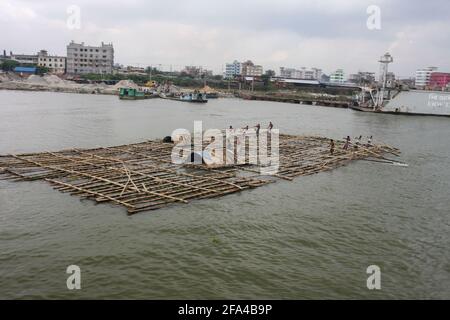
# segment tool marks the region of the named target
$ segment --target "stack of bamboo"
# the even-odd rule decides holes
[[[53,185],[55,189],[98,202],[109,202],[126,207],[129,214],[156,209],[175,203],[186,203],[198,199],[217,197],[261,186],[274,181],[261,172],[258,164],[250,164],[249,157],[244,165],[228,165],[211,167],[204,164],[177,165],[172,163],[171,156],[173,145],[159,140],[153,140],[134,144],[90,149],[72,149],[55,152],[47,152],[0,156],[0,179],[5,180],[25,181],[44,180]],[[392,161],[383,157],[385,153],[398,154],[398,149],[384,145],[361,146],[347,150],[342,149],[343,142],[336,142],[334,154],[330,152],[329,139],[318,137],[304,137],[288,135],[279,135],[279,169],[272,177],[290,180],[298,176],[312,174],[332,169],[346,164],[353,160],[366,159],[385,162]]]

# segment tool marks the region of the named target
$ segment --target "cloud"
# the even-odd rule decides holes
[[[378,71],[377,59],[387,51],[392,51],[396,62],[390,68],[402,76],[411,76],[417,68],[432,64],[450,72],[450,62],[446,56],[449,51],[449,24],[447,16],[450,6],[448,0],[433,0],[425,2],[400,0],[395,1],[379,0],[323,0],[319,1],[291,0],[270,1],[266,0],[226,1],[197,0],[183,1],[170,0],[160,1],[129,0],[125,1],[97,0],[73,0],[69,1],[41,0],[1,0],[0,5],[0,30],[12,30],[3,33],[0,39],[0,49],[32,53],[44,48],[54,53],[64,54],[66,45],[72,40],[96,45],[103,41],[114,43],[116,61],[123,64],[158,65],[166,69],[171,68],[178,69],[189,64],[202,65],[220,73],[225,63],[235,59],[242,60],[250,59],[268,69],[278,70],[280,66],[300,67],[305,66],[323,68],[328,73],[338,68],[344,68],[348,74],[360,70]],[[367,15],[366,8],[373,3],[381,8],[382,29],[371,31],[366,28]],[[66,10],[69,5],[78,5],[81,9],[81,30],[69,30],[66,26],[67,15]]]

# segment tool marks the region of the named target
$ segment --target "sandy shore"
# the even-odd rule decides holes
[[[21,78],[15,75],[9,74],[0,74],[0,89],[13,90],[40,91],[63,92],[71,93],[108,94],[118,94],[119,88],[122,87],[138,87],[134,82],[126,80],[121,81],[115,85],[107,85],[103,83],[86,84],[82,84],[62,79],[55,75],[47,75],[43,76],[33,75],[27,78]]]

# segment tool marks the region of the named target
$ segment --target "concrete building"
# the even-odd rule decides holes
[[[242,64],[236,60],[235,60],[231,63],[227,63],[225,67],[224,78],[228,79],[232,79],[236,77],[236,76],[240,76],[242,73]]]
[[[429,85],[431,76],[431,74],[437,70],[437,67],[426,67],[428,68],[419,69],[416,71],[415,82],[415,86],[418,88],[424,88]]]
[[[338,69],[330,75],[330,82],[333,83],[344,83],[345,81],[345,74],[343,70],[344,69]]]
[[[211,70],[204,69],[202,66],[185,66],[185,67],[181,72],[186,74],[192,77],[196,78],[201,77],[212,76],[213,74]]]
[[[262,76],[263,72],[263,67],[260,65],[256,65],[250,60],[245,61],[247,62],[242,63],[242,76],[254,77],[258,77]]]
[[[102,74],[112,74],[114,62],[114,52],[113,45],[101,43],[101,46],[88,46],[83,43],[79,44],[72,41],[67,47],[67,73],[72,74],[85,74],[89,73]]]
[[[349,75],[349,77],[348,81],[355,84],[362,85],[366,85],[375,83],[375,73],[373,72],[361,72],[361,71],[356,74],[353,74]]]
[[[20,54],[13,54],[11,51],[10,53],[10,59],[13,60],[14,60],[22,64],[30,64],[37,65],[38,61],[38,55]]]
[[[450,73],[434,72],[433,72],[430,77],[429,85],[427,85],[431,88],[441,90],[447,88],[447,87],[450,83]]]
[[[292,68],[280,67],[280,75],[278,75],[282,78],[291,79],[300,79],[302,78],[301,71],[294,68]]]
[[[280,67],[280,77],[290,79],[295,79],[316,80],[320,80],[322,76],[322,70],[317,68],[310,68],[303,67],[299,69],[292,68]]]
[[[37,65],[39,66],[48,68],[52,73],[60,74],[64,74],[66,71],[66,57],[62,56],[50,55],[47,54],[49,53],[45,50],[41,50],[38,54],[38,60]]]

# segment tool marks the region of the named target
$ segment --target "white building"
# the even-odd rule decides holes
[[[343,69],[338,69],[330,75],[330,82],[333,83],[344,83],[345,81],[345,75]]]
[[[313,68],[309,69],[303,67],[300,69],[288,68],[284,67],[280,67],[280,77],[290,79],[297,79],[316,80],[320,80],[320,79],[322,75],[322,70],[317,68]]]
[[[36,65],[38,62],[38,57],[37,55],[21,54],[13,54],[11,51],[10,55],[10,59],[16,61],[20,63],[27,64],[31,64]]]
[[[438,68],[436,67],[426,67],[428,68],[419,69],[416,71],[415,82],[415,86],[420,88],[424,88],[425,87],[429,84],[431,76],[432,73],[436,71],[437,71]]]
[[[85,74],[89,73],[104,74],[108,74],[112,73],[114,62],[114,52],[113,45],[101,43],[101,46],[87,46],[83,43],[79,44],[72,41],[67,47],[67,73],[72,74]]]
[[[248,76],[252,77],[256,76],[257,77],[262,76],[263,72],[263,67],[260,65],[256,65],[250,60],[247,61],[241,64],[242,66],[242,75],[244,76]]]
[[[224,78],[231,79],[235,77],[236,76],[240,76],[242,73],[242,64],[236,60],[231,63],[227,63],[225,69]]]
[[[37,63],[39,67],[40,66],[48,68],[50,72],[60,74],[64,74],[66,70],[66,57],[62,56],[50,55],[47,54],[49,53],[45,50],[41,50],[37,55],[38,59]]]

